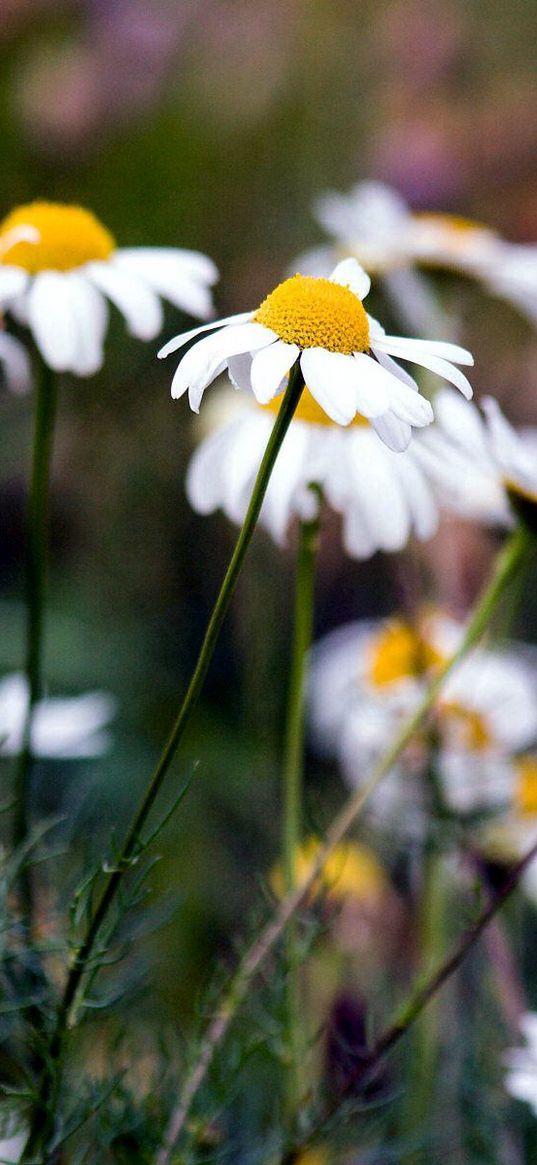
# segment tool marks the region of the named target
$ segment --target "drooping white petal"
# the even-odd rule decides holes
[[[412,376],[400,365],[372,342],[371,347],[379,364],[387,371],[409,387],[415,391],[419,391],[418,385]]]
[[[438,526],[438,512],[431,484],[426,478],[413,456],[398,457],[393,467],[396,472],[405,495],[410,514],[412,527],[417,538],[421,540],[427,540],[435,534]]]
[[[384,348],[389,354],[400,355],[412,362],[419,364],[423,362],[422,358],[428,354],[435,356],[467,366],[473,366],[474,359],[471,353],[463,347],[449,342],[439,341],[432,341],[415,338],[399,337],[387,335],[377,342],[379,347]]]
[[[199,315],[203,318],[208,318],[213,311],[212,299],[208,280],[200,278],[194,263],[185,262],[182,251],[173,252],[163,251],[158,248],[141,248],[142,254],[136,249],[115,252],[113,261],[115,266],[146,283],[156,292],[179,308],[193,315]],[[217,276],[211,263],[211,284]]]
[[[355,353],[353,358],[359,377],[359,393],[357,399],[357,407],[362,414],[370,418],[379,417],[386,413],[390,406],[393,389],[392,383],[394,378],[387,372],[371,357],[365,353]]]
[[[462,393],[466,400],[470,400],[473,395],[473,390],[471,385],[466,376],[453,364],[441,358],[427,354],[422,354],[419,363],[424,367],[456,386]]]
[[[115,261],[137,270],[142,274],[156,271],[167,267],[188,272],[190,276],[200,282],[213,285],[219,278],[218,268],[210,258],[201,252],[189,249],[166,247],[134,247],[132,248],[121,248],[116,251],[114,257]]]
[[[305,382],[311,393],[323,410],[338,424],[347,425],[356,416],[357,406],[356,402],[359,385],[357,373],[352,356],[330,352],[320,348],[312,348],[303,350],[300,360]]]
[[[270,330],[259,324],[246,323],[227,327],[215,334],[202,339],[191,348],[181,360],[172,381],[172,395],[176,400],[190,387],[194,393],[205,387],[215,378],[221,365],[225,363],[229,357],[255,350],[268,345],[272,342],[274,335]]]
[[[163,346],[157,353],[159,359],[163,359],[174,352],[178,350],[192,339],[206,332],[222,328],[225,326],[244,323],[252,319],[254,312],[245,312],[237,314],[199,326],[186,332],[180,334],[174,337]]]
[[[72,370],[79,376],[91,376],[102,366],[103,356],[103,345],[108,319],[108,311],[106,302],[102,294],[85,276],[81,271],[71,271],[66,276],[77,333],[76,355]]]
[[[33,281],[27,297],[28,321],[36,343],[46,363],[56,371],[74,370],[76,365],[78,338],[78,325],[67,276],[63,273],[54,271],[45,271],[37,275]]]
[[[9,307],[11,301],[21,295],[27,286],[30,277],[27,271],[19,267],[0,264],[0,308]]]
[[[349,257],[337,264],[330,277],[331,282],[335,282],[347,287],[362,301],[367,295],[371,286],[371,280],[355,258]]]
[[[0,361],[7,386],[12,392],[19,394],[27,392],[31,386],[31,374],[30,361],[25,347],[18,340],[4,332],[0,332]]]
[[[371,423],[375,431],[382,441],[394,452],[404,452],[407,448],[410,442],[412,433],[412,429],[410,425],[402,420],[391,412],[387,412],[379,417],[372,419]]]
[[[130,333],[140,339],[147,341],[153,339],[161,330],[163,318],[162,306],[159,297],[149,285],[138,277],[123,270],[112,261],[88,263],[83,269],[90,280],[113,303],[123,316]]]
[[[251,375],[252,357],[249,352],[229,357],[227,363],[229,378],[234,388],[245,391],[251,392]]]
[[[276,341],[257,352],[253,359],[251,367],[251,386],[258,401],[262,404],[268,403],[279,391],[282,381],[298,357],[301,349],[295,344],[288,344],[281,340]]]

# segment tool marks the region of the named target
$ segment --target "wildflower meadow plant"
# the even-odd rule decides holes
[[[145,784],[123,838],[114,837],[96,865],[81,870],[74,897],[50,911],[63,917],[50,939],[47,893],[36,887],[40,862],[58,860],[53,846],[44,846],[50,823],[35,821],[29,799],[36,758],[95,756],[106,750],[113,700],[100,692],[65,700],[46,697],[43,670],[48,493],[59,371],[88,376],[102,365],[108,300],[121,310],[130,332],[147,341],[161,330],[161,297],[201,319],[212,315],[210,289],[217,271],[205,256],[170,248],[117,250],[112,236],[88,210],[42,202],[12,211],[0,229],[0,306],[9,320],[28,327],[39,354],[28,537],[26,668],[0,685],[0,752],[19,752],[14,779],[13,843],[6,855],[0,900],[5,955],[0,961],[9,1070],[4,1145],[16,1138],[21,1165],[98,1160],[163,1165],[238,1152],[228,1115],[243,1084],[242,1068],[261,1052],[272,1061],[269,1126],[254,1116],[246,1160],[289,1162],[320,1148],[391,1156],[406,1144],[426,1153],[434,1125],[442,1038],[437,992],[498,922],[499,910],[527,875],[537,842],[516,850],[498,888],[484,883],[470,899],[471,882],[490,856],[483,841],[491,817],[512,812],[537,734],[537,703],[532,660],[479,643],[514,582],[528,569],[534,548],[535,475],[525,445],[489,401],[485,421],[470,400],[472,389],[460,367],[474,364],[470,351],[449,341],[391,335],[363,307],[371,280],[353,256],[340,262],[328,277],[294,273],[267,295],[257,309],[191,328],[163,346],[161,357],[183,349],[171,389],[197,413],[206,387],[228,372],[239,412],[202,442],[187,470],[187,496],[202,514],[221,508],[240,529],[188,684],[164,748]],[[187,1037],[169,1047],[157,1032],[140,1085],[130,1088],[121,1069],[102,1084],[91,1066],[84,1072],[84,1026],[101,1010],[130,1025],[137,1019],[118,968],[140,935],[152,862],[149,850],[201,771],[176,787],[170,808],[149,822],[196,705],[257,525],[265,524],[281,548],[294,521],[298,527],[288,682],[281,766],[281,846],[265,885],[264,902],[234,968],[216,978]],[[342,516],[344,548],[356,558],[406,550],[414,534],[423,541],[434,534],[443,504],[464,510],[465,490],[457,479],[468,468],[467,514],[500,525],[504,539],[489,580],[463,624],[416,604],[416,617],[343,629],[312,651],[316,583],[325,502]],[[317,741],[339,756],[351,793],[328,826],[311,829],[305,796],[307,695]],[[400,263],[436,258],[460,236],[461,271],[471,248],[496,247],[492,232],[445,223],[413,224],[414,248],[399,235]],[[384,1069],[386,1054],[405,1037],[412,1052],[398,1079],[399,1098]],[[452,386],[430,402],[428,374]],[[330,1031],[324,1059],[317,1036],[328,1014]],[[105,975],[119,975],[110,997],[98,994]],[[463,899],[468,926],[455,927]],[[407,213],[392,206],[401,232]],[[399,362],[415,365],[419,383]],[[105,1035],[105,1059],[116,1038]],[[494,1083],[503,1079],[500,1055]],[[380,1113],[376,1132],[369,1110]]]

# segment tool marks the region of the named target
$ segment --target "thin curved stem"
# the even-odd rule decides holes
[[[213,1019],[209,1025],[196,1062],[186,1081],[178,1103],[172,1113],[164,1134],[162,1145],[155,1158],[155,1165],[170,1165],[178,1139],[186,1124],[195,1098],[206,1077],[216,1051],[221,1044],[259,968],[280,940],[289,923],[306,898],[329,856],[354,823],[382,779],[387,775],[426,717],[449,675],[478,642],[505,591],[524,566],[534,546],[534,538],[527,527],[520,525],[515,530],[498,556],[493,576],[476,605],[458,650],[440,669],[414,714],[410,717],[377,765],[365,786],[350,797],[334,820],[307,876],[295,890],[285,898],[258,938],[243,957]]]
[[[315,566],[319,537],[319,518],[308,522],[300,521],[296,579],[293,641],[287,713],[285,752],[283,771],[284,805],[282,849],[285,894],[291,893],[296,888],[297,856],[301,838],[303,782],[305,715],[305,687],[307,663],[313,632]],[[287,1075],[287,1110],[290,1127],[294,1127],[303,1094],[302,1077],[305,1051],[301,1019],[300,994],[300,962],[296,921],[292,919],[287,934],[287,965],[285,1015],[289,1063]]]
[[[36,706],[42,697],[42,665],[44,614],[46,598],[48,545],[48,522],[51,462],[57,402],[57,376],[41,359],[36,388],[35,420],[31,477],[27,524],[26,573],[26,646],[25,673],[27,685],[27,702],[22,745],[15,775],[15,809],[13,825],[13,839],[15,847],[22,847],[29,838],[29,791],[34,759],[32,736]],[[23,911],[32,933],[33,902],[31,879],[28,864],[21,863],[20,890]]]
[[[147,786],[146,791],[132,821],[115,866],[108,872],[105,887],[91,919],[85,938],[73,958],[48,1051],[48,1063],[55,1074],[51,1083],[49,1070],[40,1093],[50,1090],[47,1107],[38,1107],[21,1162],[33,1161],[36,1151],[46,1145],[50,1132],[59,1089],[63,1045],[81,982],[103,924],[114,901],[124,876],[136,859],[141,845],[141,832],[176,753],[198,699],[216,644],[220,630],[232,597],[253,535],[275,462],[305,385],[298,361],[290,374],[288,385],[259,469],[244,522],[211,615],[195,668],[172,731]]]

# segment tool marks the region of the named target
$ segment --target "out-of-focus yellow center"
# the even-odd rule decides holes
[[[301,349],[319,347],[334,352],[348,354],[367,351],[369,347],[369,326],[366,312],[357,296],[348,288],[327,279],[304,276],[297,274],[277,286],[260,305],[254,317],[255,321],[274,331],[283,341],[298,345]]]
[[[420,630],[401,620],[393,619],[377,637],[374,644],[369,669],[369,678],[376,687],[387,686],[404,678],[416,678],[432,670],[443,661],[443,657],[435,647],[421,634]]]
[[[516,763],[517,782],[515,790],[515,807],[522,816],[529,816],[537,814],[537,757],[527,756],[519,759]]]
[[[453,701],[440,704],[440,714],[447,722],[448,729],[454,729],[456,738],[454,744],[470,751],[485,751],[493,742],[491,735],[483,716],[479,713]]]
[[[307,387],[304,387],[300,400],[294,414],[293,421],[297,420],[310,424],[322,425],[326,427],[332,427],[341,428],[324,411],[316,401]],[[283,393],[272,399],[267,405],[259,406],[278,415],[284,398]],[[369,422],[360,414],[356,414],[350,426],[369,427]]]
[[[341,902],[352,899],[364,902],[380,897],[388,885],[385,872],[372,850],[356,843],[343,843],[336,846],[326,862],[322,873],[314,883],[312,889],[312,897],[316,897],[321,893],[333,901]],[[321,847],[320,841],[313,837],[308,839],[298,848],[295,858],[295,884],[299,885],[304,882]],[[285,883],[282,869],[279,864],[272,871],[270,881],[275,894],[280,898],[284,897]]]
[[[35,202],[15,209],[0,223],[0,262],[21,267],[33,274],[46,270],[68,271],[93,260],[106,260],[115,249],[116,245],[112,235],[91,212],[79,206],[44,202]],[[38,234],[36,242],[17,240],[18,230],[26,227],[33,228]],[[13,243],[8,239],[13,233]]]
[[[439,234],[463,234],[467,236],[471,233],[480,233],[492,234],[491,229],[479,222],[459,215],[436,212],[416,212],[413,217],[419,223],[438,229]]]

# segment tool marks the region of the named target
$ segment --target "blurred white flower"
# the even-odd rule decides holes
[[[494,397],[485,397],[481,403],[487,419],[491,449],[497,463],[499,472],[509,494],[514,501],[518,498],[533,507],[537,502],[537,437],[534,430],[523,432],[519,435],[506,419]]]
[[[433,420],[431,405],[419,392],[415,382],[392,357],[419,364],[452,383],[468,397],[473,394],[468,380],[452,361],[466,365],[474,364],[470,352],[451,343],[387,336],[380,324],[365,312],[362,303],[370,288],[370,279],[352,258],[339,264],[328,279],[296,275],[280,284],[254,312],[245,313],[190,331],[171,340],[158,354],[163,358],[214,326],[222,330],[195,343],[181,360],[172,382],[172,397],[178,398],[188,391],[191,409],[198,412],[205,388],[227,367],[234,383],[252,391],[260,404],[266,404],[284,390],[287,375],[298,359],[310,394],[333,421],[347,426],[358,412],[370,420],[378,435],[393,449],[404,450],[410,439],[412,426],[423,427]]]
[[[490,293],[510,302],[535,322],[537,318],[537,248],[536,244],[516,245],[505,242],[496,232],[484,225],[454,214],[414,212],[396,190],[377,180],[357,183],[347,194],[329,192],[317,199],[314,208],[315,217],[333,241],[332,245],[311,249],[296,260],[307,274],[323,276],[338,257],[353,255],[369,273],[380,276],[384,287],[405,323],[425,326],[438,326],[439,316],[437,307],[426,282],[420,275],[419,268],[440,267],[477,280]]]
[[[310,685],[310,717],[314,739],[320,751],[338,756],[345,777],[351,786],[360,787],[406,718],[416,709],[436,667],[456,650],[464,633],[464,626],[435,612],[424,612],[413,625],[400,619],[350,624],[325,637],[314,648]],[[434,710],[435,742],[434,762],[445,802],[455,813],[501,810],[512,804],[515,789],[513,756],[537,740],[537,670],[528,656],[516,650],[494,651],[480,647],[447,680]],[[378,787],[371,802],[382,820],[417,829],[424,797],[423,774],[429,760],[425,733],[418,733],[390,774]]]
[[[0,307],[11,312],[19,322],[29,327],[45,361],[56,371],[70,371],[80,376],[93,375],[103,362],[103,346],[108,320],[108,300],[122,313],[130,333],[143,340],[152,340],[161,331],[163,316],[161,297],[192,315],[208,319],[212,311],[210,288],[217,278],[217,271],[211,260],[198,252],[173,248],[145,247],[118,249],[111,234],[90,211],[78,206],[43,202],[36,202],[13,210],[0,225]]]
[[[272,473],[259,519],[278,544],[284,544],[292,518],[311,520],[319,510],[319,488],[328,505],[342,516],[342,538],[346,550],[352,557],[368,558],[378,550],[395,551],[402,549],[413,532],[420,540],[433,536],[437,526],[437,511],[430,485],[415,456],[415,441],[403,456],[390,450],[360,416],[346,428],[333,424],[305,388]],[[206,514],[220,507],[233,523],[243,522],[259,466],[282,398],[261,409],[251,394],[218,394],[216,398],[216,423],[192,456],[187,472],[186,487],[189,500],[195,511]]]
[[[521,1031],[525,1041],[525,1046],[511,1049],[505,1054],[505,1062],[507,1069],[505,1080],[506,1091],[513,1097],[529,1104],[537,1117],[537,1013],[527,1012],[523,1016],[520,1022]]]
[[[36,706],[33,724],[32,747],[35,755],[42,758],[67,759],[81,759],[102,756],[110,748],[110,735],[105,729],[115,712],[115,701],[109,694],[97,691],[76,697],[62,698],[55,697],[45,699]],[[13,673],[0,680],[0,755],[11,756],[18,754],[21,750],[28,703],[28,689],[26,680],[21,674]]]
[[[24,1149],[28,1134],[25,1132],[3,1138],[0,1139],[0,1163],[8,1165],[17,1165]]]
[[[416,459],[435,489],[436,496],[441,504],[471,520],[508,527],[513,520],[502,475],[491,439],[490,425],[485,422],[477,406],[463,399],[450,388],[438,390],[434,398],[435,424],[418,434],[412,445]],[[524,437],[519,438],[514,435],[517,442],[524,441]]]

